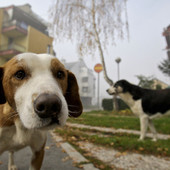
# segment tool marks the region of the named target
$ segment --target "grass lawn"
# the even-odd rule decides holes
[[[110,167],[104,163],[89,155],[86,151],[81,149],[78,144],[78,141],[86,141],[102,146],[109,148],[115,149],[123,153],[130,152],[160,156],[165,156],[170,157],[170,139],[166,140],[158,140],[157,142],[153,142],[150,138],[147,138],[143,141],[138,141],[139,136],[123,133],[114,134],[101,132],[87,129],[79,128],[72,128],[67,126],[63,128],[57,128],[56,133],[62,136],[66,140],[70,143],[89,160],[97,167],[100,169],[107,170],[115,169],[117,168]],[[140,126],[139,119],[129,112],[124,111],[120,113],[104,111],[94,111],[90,112],[84,113],[78,118],[69,118],[68,122],[95,126],[106,127],[119,128],[126,129],[139,130]],[[170,117],[166,116],[168,117],[164,117],[157,119],[155,119],[154,122],[156,128],[159,133],[170,134]]]
[[[80,117],[75,119],[73,118],[69,119],[68,121],[72,123],[76,123],[94,126],[106,127],[110,127],[118,129],[118,128],[136,130],[140,130],[140,125],[139,118],[136,117],[132,114],[121,113],[117,113],[105,111],[94,111],[90,112],[87,112],[83,113]],[[159,118],[153,120],[155,127],[158,133],[166,134],[170,134],[170,116],[163,117]]]
[[[63,138],[71,144],[83,155],[98,168],[104,170],[116,170],[117,168],[113,166],[110,166],[94,157],[93,156],[93,155],[79,146],[79,141],[89,142],[97,145],[112,149],[116,149],[117,150],[121,153],[123,154],[129,152],[133,152],[141,154],[146,154],[164,157],[170,157],[170,139],[168,140],[159,140],[156,142],[154,142],[147,138],[145,141],[138,141],[138,136],[127,134],[119,133],[121,134],[114,134],[116,135],[106,133],[96,132],[95,133],[90,131],[91,130],[66,127],[64,128],[58,128],[56,129],[56,133],[63,137]],[[76,166],[81,167],[81,164],[77,164]]]

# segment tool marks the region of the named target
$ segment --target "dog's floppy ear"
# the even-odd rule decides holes
[[[2,82],[3,78],[3,69],[4,68],[0,67],[0,104],[4,104],[6,101],[6,100],[5,96]]]
[[[82,102],[81,102],[79,93],[79,89],[76,78],[72,72],[68,71],[68,85],[67,90],[65,96],[65,98],[67,102],[69,112],[69,116],[73,117],[77,117],[80,116],[83,110]]]

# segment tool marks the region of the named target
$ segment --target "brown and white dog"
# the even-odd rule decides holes
[[[13,156],[14,152],[27,146],[31,148],[33,153],[30,170],[39,170],[42,164],[46,139],[46,131],[57,126],[64,126],[68,117],[69,116],[78,117],[82,112],[82,104],[80,100],[78,84],[73,73],[65,69],[64,65],[56,58],[50,55],[46,54],[23,53],[14,57],[2,67],[0,67],[0,138],[0,155],[5,151],[9,151],[9,158],[8,169],[11,170],[17,169],[14,163]]]

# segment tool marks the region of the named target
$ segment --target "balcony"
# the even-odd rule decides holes
[[[22,46],[14,43],[6,45],[4,45],[0,46],[0,56],[15,55],[19,53],[25,52],[26,48],[25,50],[25,47]]]
[[[15,38],[20,36],[27,35],[27,28],[28,26],[23,22],[19,22],[15,20],[14,20],[10,22],[7,22],[3,23],[2,33],[8,37]]]

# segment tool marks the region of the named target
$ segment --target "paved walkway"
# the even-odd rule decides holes
[[[93,126],[80,124],[71,123],[67,123],[67,126],[72,127],[82,128],[87,129],[95,130],[103,132],[107,132],[115,134],[116,133],[126,133],[131,134],[140,135],[140,131],[135,130],[119,129],[110,128],[102,127]],[[158,134],[157,135],[158,139],[163,139],[167,140],[165,139],[170,139],[170,135]],[[147,133],[146,136],[152,138],[152,134],[151,133]]]
[[[120,152],[117,150],[109,148],[104,148],[106,147],[96,145],[92,143],[83,141],[79,141],[77,144],[78,144],[80,148],[87,152],[90,155],[100,160],[114,169],[119,170],[170,170],[170,158],[151,156],[153,155],[144,155],[136,153],[124,152]]]
[[[53,139],[52,139],[51,135],[48,135],[48,139],[46,145],[46,149],[43,164],[41,170],[80,170],[80,168],[75,167],[72,159],[70,159],[68,154],[64,152],[63,151],[61,147],[57,147],[56,145],[56,141]],[[19,170],[28,170],[29,164],[31,160],[31,151],[28,147],[26,148],[21,150],[15,153],[15,162]],[[8,153],[6,152],[0,156],[0,170],[7,170],[8,158]]]
[[[98,168],[95,168],[93,164],[82,155],[73,147],[67,142],[63,140],[64,139],[60,136],[56,135],[56,133],[51,132],[51,134],[53,137],[56,143],[61,146],[61,147],[69,156],[73,161],[73,162],[78,163],[80,164],[81,162],[81,168],[82,166],[83,170],[98,170]]]

